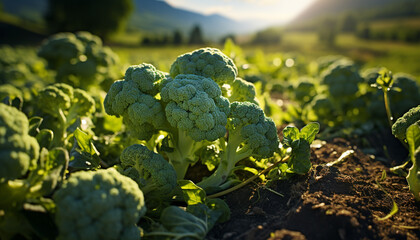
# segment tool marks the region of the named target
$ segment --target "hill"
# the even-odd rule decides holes
[[[135,12],[130,21],[130,26],[151,33],[166,33],[171,32],[177,29],[185,33],[189,32],[194,25],[199,25],[208,39],[210,36],[217,37],[232,33],[239,33],[250,32],[257,29],[258,25],[252,23],[252,21],[246,22],[239,22],[217,14],[209,15],[205,15],[190,11],[173,7],[166,3],[167,2],[152,0],[135,0]]]
[[[401,8],[401,6],[406,5],[410,6],[410,4],[418,5],[418,0],[317,0],[305,10],[294,19],[289,25],[298,25],[309,21],[318,19],[322,17],[332,17],[348,13],[355,12],[359,14],[366,18],[373,17],[373,15],[381,15],[377,12],[383,11],[388,8],[399,5],[397,8]]]
[[[192,30],[194,25],[200,25],[202,31],[207,39],[216,39],[228,34],[235,34],[251,32],[261,27],[251,20],[244,22],[239,22],[221,15],[216,14],[210,15],[206,15],[174,7],[161,0],[133,0],[135,8],[129,20],[128,27],[132,30],[138,30],[152,34],[170,34],[175,30],[179,30],[185,34]],[[47,9],[48,0],[2,0],[3,10],[8,13],[39,23],[43,23],[43,16]]]

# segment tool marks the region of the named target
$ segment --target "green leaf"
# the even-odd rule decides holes
[[[409,172],[406,178],[409,186],[410,191],[412,192],[416,200],[420,202],[420,173],[419,175],[420,169],[420,126],[416,124],[412,124],[407,130],[406,134],[406,138],[409,146],[409,152],[411,160],[413,165],[409,170]]]
[[[315,122],[313,122],[308,124],[300,130],[299,138],[303,138],[304,139],[310,144],[315,140],[316,135],[319,131],[320,126],[319,123]]]
[[[302,139],[299,144],[298,147],[293,148],[291,158],[288,163],[289,167],[289,171],[291,171],[298,174],[306,174],[310,169],[312,165],[311,166],[310,157],[310,145],[307,141]]]
[[[409,152],[412,160],[414,161],[414,153],[417,147],[420,146],[420,126],[416,124],[413,124],[407,128],[406,137],[409,147]]]
[[[193,183],[192,181],[188,180],[179,180],[178,183],[182,190],[184,200],[188,205],[192,205],[202,203],[204,203],[206,198],[206,192],[201,188]]]
[[[292,142],[299,139],[299,131],[296,127],[290,126],[288,126],[283,129],[283,135],[286,146],[289,147],[292,145]]]
[[[88,153],[92,155],[96,155],[95,154],[99,155],[99,153],[94,145],[92,141],[92,136],[89,135],[78,128],[77,128],[74,133],[74,138],[75,136],[78,145],[82,151]]]
[[[70,167],[78,169],[91,169],[98,168],[100,164],[101,160],[99,156],[99,153],[93,143],[92,138],[93,137],[78,128],[74,131],[75,144],[72,149],[70,154],[71,156],[71,160],[69,164]]]

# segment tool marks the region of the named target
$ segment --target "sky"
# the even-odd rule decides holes
[[[165,0],[166,2],[175,7],[186,9],[208,15],[216,13],[237,20],[247,20],[254,19],[267,24],[282,23],[290,21],[311,4],[314,0]]]

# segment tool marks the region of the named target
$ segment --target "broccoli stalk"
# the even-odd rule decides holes
[[[228,129],[228,139],[227,143],[222,151],[220,162],[214,173],[197,184],[208,192],[211,192],[215,190],[224,189],[230,186],[235,181],[232,177],[236,165],[239,161],[248,157],[264,158],[271,157],[278,148],[279,142],[275,124],[271,119],[265,116],[263,111],[258,105],[248,102],[233,102],[231,105],[231,112],[229,116]]]
[[[190,138],[185,131],[177,130],[177,134],[173,134],[172,137],[171,146],[169,146],[171,150],[165,152],[170,162],[174,168],[178,179],[183,179],[190,165],[196,162],[195,152],[199,149],[205,145],[201,142],[197,142]]]

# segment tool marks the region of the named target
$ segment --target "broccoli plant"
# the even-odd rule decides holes
[[[0,239],[12,239],[15,235],[19,234],[29,239],[36,238],[46,238],[36,234],[25,214],[34,213],[31,209],[25,209],[28,204],[40,214],[40,217],[45,215],[44,212],[52,210],[53,202],[45,197],[51,194],[53,190],[57,187],[62,180],[69,160],[68,154],[66,150],[61,148],[56,148],[49,151],[44,148],[40,151],[40,148],[36,138],[29,135],[30,129],[30,123],[25,114],[13,107],[0,103],[0,151],[1,155],[0,164],[0,213]]]
[[[176,170],[178,179],[183,179],[189,166],[198,160],[194,153],[210,142],[223,138],[226,133],[227,116],[230,110],[229,100],[222,95],[221,87],[217,83],[233,82],[236,77],[236,68],[230,60],[218,50],[212,49],[201,49],[180,57],[174,62],[171,72],[172,77],[158,70],[150,64],[141,64],[137,66],[132,66],[127,69],[124,80],[116,81],[109,90],[104,102],[105,109],[108,114],[122,117],[129,130],[138,138],[142,140],[148,140],[163,131],[166,135],[165,141],[162,142],[160,150],[169,160]]]
[[[87,88],[94,84],[100,83],[110,77],[116,77],[114,68],[118,62],[118,56],[109,48],[103,46],[100,38],[87,32],[77,32],[76,34],[70,33],[58,33],[45,40],[38,52],[38,55],[46,60],[49,68],[56,71],[56,77],[57,81],[71,84],[77,87]]]
[[[55,83],[57,84],[50,85],[39,91],[39,92],[36,98],[37,100],[36,104],[40,113],[44,118],[46,125],[54,127],[54,137],[52,146],[66,146],[67,144],[68,129],[72,124],[81,125],[77,120],[84,116],[89,116],[95,112],[95,101],[87,92],[81,89],[74,88],[68,84],[60,83]]]

